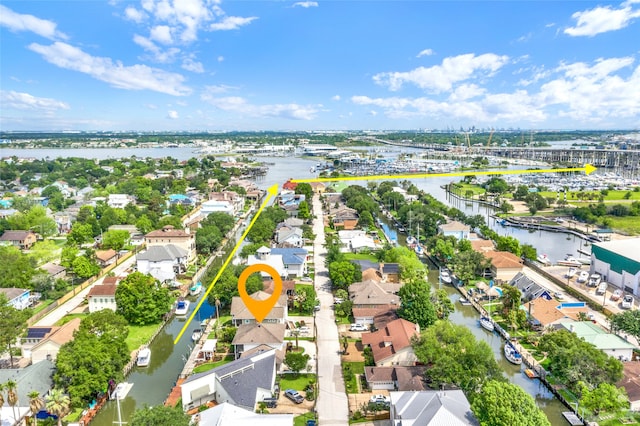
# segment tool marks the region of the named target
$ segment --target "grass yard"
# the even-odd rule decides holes
[[[82,313],[78,313],[74,314],[68,314],[63,317],[58,321],[54,324],[57,326],[61,326],[74,319],[75,318],[83,318],[88,314]]]
[[[230,354],[226,355],[223,359],[219,361],[202,364],[194,368],[193,373],[198,373],[205,372],[220,366],[228,363],[234,360],[234,355]]]
[[[486,190],[480,186],[475,184],[468,184],[461,182],[456,185],[456,193],[466,197],[466,191],[472,191],[474,196],[478,195],[483,194],[487,191]]]
[[[378,262],[377,258],[376,256],[372,254],[362,253],[345,253],[345,258],[350,261],[353,260],[368,260],[372,262]]]
[[[141,345],[146,344],[157,329],[161,325],[157,324],[150,324],[152,325],[139,326],[129,325],[129,334],[125,340],[127,347],[130,352],[138,349]]]
[[[632,235],[636,235],[640,234],[640,219],[636,216],[629,216],[623,217],[609,216],[608,214],[607,218],[611,220],[611,224],[610,228],[623,233]]]
[[[343,362],[342,364],[344,380],[345,380],[346,393],[358,393],[358,388],[357,381],[359,375],[364,374],[364,362]]]
[[[294,426],[306,426],[306,421],[308,420],[312,420],[316,419],[314,413],[305,413],[305,414],[294,417]]]
[[[313,377],[314,379],[316,375],[310,374],[284,374],[280,376],[280,387],[281,391],[288,389],[294,389],[299,391],[303,391]]]

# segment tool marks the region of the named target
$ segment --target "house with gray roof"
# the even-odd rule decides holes
[[[199,413],[199,426],[237,426],[241,424],[256,424],[262,426],[293,426],[294,422],[294,414],[259,414],[252,411],[246,410],[228,403],[223,403]]]
[[[462,390],[454,390],[440,391],[430,390],[417,392],[390,392],[391,403],[390,408],[390,417],[392,426],[475,426],[479,424],[472,412],[468,401]]]
[[[46,360],[41,362],[33,364],[21,369],[0,369],[0,383],[5,383],[10,380],[16,382],[16,387],[18,398],[18,403],[15,408],[15,419],[13,409],[8,403],[6,397],[4,404],[0,409],[0,419],[2,419],[2,424],[13,424],[30,413],[28,394],[33,391],[37,391],[41,397],[45,397],[53,386],[52,376],[55,369],[55,365],[52,361]]]
[[[263,246],[257,250],[255,255],[248,256],[247,264],[250,266],[257,263],[267,264],[275,269],[282,278],[297,277],[301,277],[307,273],[307,264],[308,250],[301,248],[271,248]],[[270,278],[269,274],[262,272],[263,278]]]
[[[145,252],[138,254],[136,259],[137,263],[137,270],[142,273],[149,274],[155,278],[162,282],[169,280],[174,280],[177,274],[186,270],[188,258],[188,252],[183,248],[173,244],[168,244],[164,245],[158,245],[149,247]]]
[[[538,284],[522,272],[519,272],[508,284],[514,286],[520,290],[522,294],[522,298],[521,299],[523,303],[542,297],[548,300],[552,300],[553,298],[551,292]]]
[[[183,408],[186,411],[212,401],[221,404],[226,402],[251,411],[255,411],[256,403],[272,396],[274,390],[276,375],[276,357],[274,349],[249,357],[241,358],[206,372],[196,374],[189,377],[181,385],[181,393]]]
[[[275,239],[276,243],[281,244],[287,243],[292,247],[303,247],[303,233],[302,229],[297,227],[282,226],[276,230],[275,235]]]
[[[258,346],[265,345],[273,349],[282,350],[284,347],[284,338],[286,325],[283,323],[255,323],[242,324],[239,326],[232,342],[236,358],[242,357],[243,352],[251,350]]]

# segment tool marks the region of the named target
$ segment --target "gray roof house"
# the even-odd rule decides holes
[[[390,410],[391,426],[475,426],[479,424],[472,412],[469,403],[462,390],[455,390],[439,391],[432,390],[416,392],[390,392],[391,403]]]
[[[542,297],[548,300],[552,299],[551,292],[538,284],[522,272],[520,272],[508,283],[513,286],[514,286],[520,290],[522,294],[522,298],[521,299],[523,303]]]
[[[53,386],[52,375],[55,369],[54,363],[48,360],[44,360],[22,369],[0,369],[0,383],[5,383],[10,380],[12,380],[17,383],[18,403],[16,407],[16,416],[18,420],[30,412],[28,394],[33,391],[37,391],[43,398]],[[5,402],[0,411],[0,418],[9,424],[13,424],[14,414],[5,397]]]
[[[155,245],[148,248],[145,252],[138,254],[136,258],[138,271],[152,276],[162,282],[169,280],[174,280],[176,275],[182,271],[186,270],[188,258],[188,252],[183,248],[173,244],[168,244],[164,245]]]
[[[241,358],[206,372],[196,374],[189,377],[181,386],[182,405],[185,411],[199,406],[211,401],[215,401],[219,404],[227,402],[250,411],[254,411],[257,402],[272,396],[274,388],[276,375],[276,355],[274,350],[259,353],[251,357]]]

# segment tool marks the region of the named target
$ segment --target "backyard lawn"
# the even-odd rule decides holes
[[[294,417],[294,426],[306,426],[306,421],[315,419],[315,417],[314,413],[305,413],[305,414]]]
[[[378,262],[377,258],[376,256],[372,254],[362,253],[345,253],[345,258],[350,261],[353,260],[368,260],[372,262]]]
[[[281,391],[288,389],[294,389],[302,392],[312,379],[315,379],[315,375],[311,374],[284,374],[280,376],[280,387]]]
[[[358,388],[357,381],[359,375],[364,374],[364,362],[343,362],[342,366],[343,370],[343,374],[345,382],[346,392],[349,393],[358,393]]]
[[[228,354],[230,355],[226,355],[223,359],[219,361],[202,364],[194,368],[193,373],[199,373],[208,371],[225,364],[230,362],[234,360],[234,355],[232,354]]]
[[[140,346],[147,343],[153,334],[158,328],[161,325],[157,324],[150,324],[152,325],[138,326],[128,325],[129,333],[125,341],[130,352],[137,350]]]

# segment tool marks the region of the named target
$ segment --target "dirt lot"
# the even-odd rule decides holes
[[[342,361],[355,362],[364,362],[363,351],[363,346],[361,342],[349,342],[347,351],[347,355],[342,355]]]
[[[352,414],[356,411],[362,411],[362,406],[368,404],[370,399],[372,395],[377,394],[381,394],[389,397],[389,391],[385,390],[377,390],[372,393],[350,394],[348,395],[349,407],[350,414]]]

